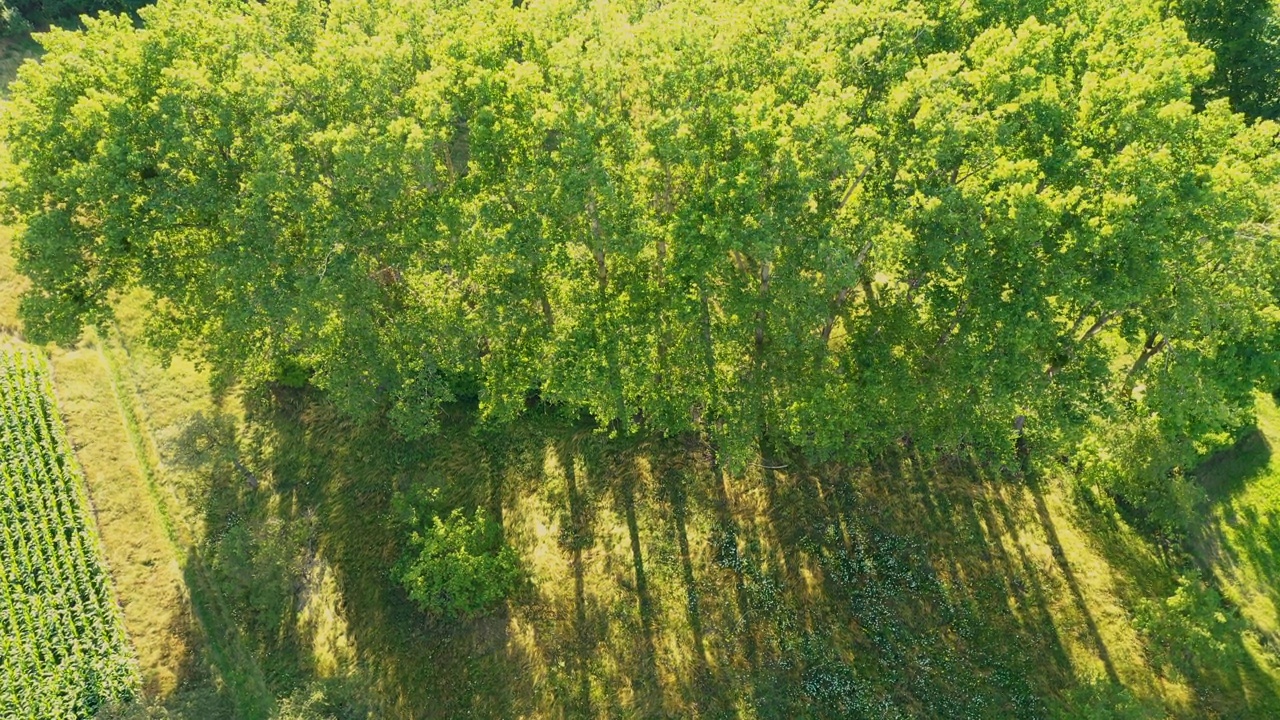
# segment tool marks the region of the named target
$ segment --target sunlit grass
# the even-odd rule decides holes
[[[1201,544],[1205,558],[1222,586],[1224,596],[1238,607],[1251,626],[1254,651],[1262,655],[1260,664],[1280,681],[1280,576],[1280,457],[1272,450],[1280,440],[1280,411],[1271,395],[1259,395],[1257,431],[1243,438],[1235,449],[1201,471],[1201,479],[1210,492],[1212,508]]]

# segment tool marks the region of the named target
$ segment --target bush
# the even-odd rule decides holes
[[[1222,598],[1214,588],[1191,574],[1180,577],[1178,587],[1172,596],[1159,601],[1143,600],[1135,610],[1135,625],[1147,638],[1155,660],[1160,663],[1186,672],[1200,665],[1215,666],[1230,665],[1238,660],[1224,638],[1236,635],[1243,629],[1237,616],[1224,606]]]
[[[317,685],[309,685],[295,690],[293,693],[279,701],[272,715],[272,720],[332,720],[336,717],[331,711],[330,704],[323,689]]]
[[[514,550],[503,543],[500,525],[487,517],[483,509],[478,508],[471,518],[456,508],[446,519],[434,515],[428,528],[411,533],[411,550],[394,570],[395,577],[406,589],[413,600],[427,612],[437,616],[456,618],[480,615],[495,608],[516,588],[521,575],[518,558]]]
[[[1182,468],[1195,461],[1196,456],[1182,443],[1165,438],[1155,416],[1131,418],[1097,427],[1082,445],[1078,457],[1080,490],[1098,489],[1114,502],[1124,518],[1142,532],[1174,540],[1184,538],[1188,529],[1194,523],[1206,501],[1203,489]]]

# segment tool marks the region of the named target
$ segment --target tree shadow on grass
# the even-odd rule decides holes
[[[853,691],[840,698],[840,704],[868,714],[1036,716],[1041,710],[1033,680],[1053,678],[1042,667],[1032,672],[1036,655],[1025,654],[1052,639],[1052,624],[1027,624],[1025,613],[1009,614],[1007,582],[1016,582],[1019,573],[994,536],[996,528],[983,529],[973,509],[972,488],[945,476],[907,478],[907,471],[920,475],[906,458],[890,455],[868,470],[811,468],[822,487],[830,520],[815,542],[828,589],[822,615],[842,614],[858,628],[851,639],[859,660]],[[846,598],[852,613],[831,602]]]
[[[915,488],[933,519],[935,527],[946,528],[948,515],[960,518],[957,527],[964,535],[949,538],[944,544],[950,548],[976,547],[978,567],[995,571],[995,578],[1003,582],[1005,595],[1015,610],[1016,634],[1037,639],[1038,649],[1050,662],[1054,673],[1064,682],[1070,681],[1072,670],[1051,608],[1050,597],[1053,591],[1046,586],[1046,578],[1037,568],[1022,538],[1024,523],[1015,516],[1016,510],[1006,499],[1006,484],[987,477],[979,463],[971,457],[954,459],[953,470],[969,480],[969,492],[940,493],[934,500],[934,489],[946,481],[938,472],[929,470],[918,455],[913,454],[910,463],[916,478]],[[952,578],[967,575],[973,570],[972,559],[967,563],[960,563],[953,553],[947,553]],[[952,503],[953,508],[940,507],[939,501]]]
[[[693,689],[696,693],[686,698],[693,707],[702,707],[711,712],[724,710],[730,705],[723,689],[723,680],[708,663],[700,586],[695,575],[694,557],[689,538],[690,511],[688,479],[683,471],[672,467],[663,471],[661,486],[663,497],[669,508],[670,526],[679,554],[679,572],[685,612],[693,649]]]
[[[654,626],[656,621],[654,602],[649,590],[649,579],[645,570],[644,551],[637,515],[637,485],[640,479],[638,471],[632,467],[622,470],[615,497],[615,502],[625,519],[632,561],[633,587],[640,627],[640,639],[633,651],[638,654],[640,672],[636,676],[632,685],[632,691],[637,698],[635,708],[642,716],[651,717],[659,715],[663,705],[660,679],[658,673]]]
[[[1235,605],[1225,598],[1219,564],[1207,549],[1226,545],[1214,523],[1207,522],[1189,542],[1190,553],[1176,548],[1172,554],[1149,537],[1129,526],[1118,513],[1110,514],[1099,508],[1077,508],[1072,517],[1114,576],[1120,602],[1131,614],[1143,646],[1144,655],[1158,676],[1191,689],[1185,701],[1164,709],[1179,717],[1280,717],[1280,686],[1276,681],[1280,657],[1274,657],[1269,670],[1263,667],[1255,650],[1260,648],[1257,633]],[[1280,533],[1272,541],[1280,549]]]
[[[1240,561],[1247,564],[1249,573],[1255,576],[1255,586],[1262,589],[1270,600],[1274,608],[1280,609],[1280,511],[1258,512],[1256,508],[1246,507],[1236,511],[1232,545],[1240,557]],[[1280,649],[1280,639],[1273,631],[1269,640]]]
[[[209,417],[184,440],[216,477],[205,505],[209,539],[201,549],[215,589],[276,698],[324,677],[339,717],[741,717],[1043,717],[1075,688],[1091,691],[1093,679],[1076,676],[1060,635],[1054,592],[1071,591],[1073,579],[1044,500],[1020,486],[988,479],[966,460],[939,468],[905,452],[870,467],[808,464],[802,456],[771,450],[762,465],[740,477],[724,477],[697,442],[610,440],[577,422],[546,415],[512,428],[476,428],[470,406],[450,408],[441,433],[417,444],[395,440],[384,428],[345,423],[318,398],[302,395],[246,402],[248,422],[214,443],[200,435],[229,432],[225,420]],[[391,568],[405,550],[406,528],[396,522],[395,495],[430,487],[447,507],[486,507],[501,521],[533,581],[491,617],[457,623],[433,619],[417,609],[392,579]],[[1054,555],[1047,566],[1029,552],[1030,534],[1045,535]],[[213,451],[238,447],[240,464],[259,481],[254,486],[232,460]],[[1276,549],[1280,536],[1258,532],[1258,552]],[[1069,604],[1092,619],[1078,585]],[[1105,666],[1108,659],[1096,625],[1089,634]],[[1228,678],[1205,677],[1226,691],[1243,689]],[[1108,556],[1122,573],[1131,557]]]
[[[394,582],[391,569],[405,550],[407,530],[396,522],[392,498],[417,480],[440,484],[439,470],[425,463],[430,458],[414,445],[390,440],[384,428],[365,428],[343,423],[318,403],[297,417],[277,418],[278,431],[290,432],[289,449],[306,456],[287,465],[302,468],[315,461],[321,466],[309,483],[295,483],[297,502],[315,517],[313,542],[319,555],[333,568],[336,593],[328,600],[343,619],[352,652],[353,675],[373,690],[375,714],[387,717],[445,717],[468,713],[496,718],[510,713],[507,701],[521,685],[506,653],[506,624],[502,617],[463,622],[434,619],[423,614]],[[467,488],[447,487],[458,506],[468,508],[488,504],[493,485],[479,482]],[[484,478],[485,458],[472,456],[465,461],[479,466]]]
[[[232,717],[235,713],[235,700],[226,684],[217,681],[219,670],[213,663],[209,649],[205,646],[200,628],[196,624],[196,619],[187,607],[188,612],[174,613],[167,635],[184,639],[183,648],[184,652],[178,665],[174,669],[176,684],[169,692],[161,694],[157,688],[144,686],[145,704],[165,707],[169,717],[179,720],[196,720],[213,717]]]
[[[1194,470],[1194,476],[1207,493],[1211,502],[1220,502],[1228,500],[1243,489],[1266,470],[1270,462],[1272,450],[1269,440],[1260,429],[1255,428],[1243,434],[1233,447],[1213,455]]]
[[[1048,542],[1054,562],[1070,593],[1071,598],[1078,613],[1083,618],[1089,639],[1098,658],[1102,661],[1108,679],[1113,686],[1122,684],[1108,647],[1099,630],[1097,622],[1082,591],[1079,580],[1067,559],[1054,521],[1045,502],[1044,493],[1037,480],[1030,480],[1029,487],[1035,509],[1035,513]]]
[[[408,444],[389,442],[380,428],[358,426],[341,420],[322,403],[296,399],[290,408],[257,397],[249,406],[247,426],[239,428],[229,417],[196,416],[177,440],[173,461],[206,477],[204,539],[188,557],[187,583],[211,639],[224,680],[239,700],[238,717],[266,717],[275,699],[319,686],[330,699],[329,707],[337,717],[446,717],[466,709],[483,716],[504,716],[514,674],[507,670],[505,622],[500,618],[467,623],[432,622],[416,609],[392,579],[391,568],[403,550],[404,533],[394,520],[392,496],[420,468],[421,452]],[[255,671],[265,688],[254,689]],[[246,435],[237,442],[237,428]]]

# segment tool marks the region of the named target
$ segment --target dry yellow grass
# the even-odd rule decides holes
[[[106,369],[97,350],[88,342],[73,350],[51,353],[58,401],[78,458],[85,471],[92,508],[124,614],[126,629],[137,651],[144,678],[144,689],[150,697],[162,699],[170,695],[189,674],[193,628],[181,569],[145,487],[145,482],[125,430]]]

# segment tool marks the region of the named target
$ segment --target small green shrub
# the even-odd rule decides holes
[[[1185,671],[1199,664],[1214,665],[1233,662],[1230,648],[1223,638],[1236,634],[1241,630],[1237,616],[1225,607],[1221,597],[1215,589],[1193,575],[1184,575],[1179,580],[1179,586],[1173,595],[1161,601],[1143,601],[1135,609],[1135,625],[1148,639],[1155,660],[1164,665]]]
[[[284,387],[296,389],[300,389],[307,386],[314,372],[311,368],[296,360],[286,358],[278,361],[274,382]]]
[[[500,525],[487,517],[483,509],[478,508],[471,518],[456,508],[444,519],[435,515],[427,528],[413,531],[410,539],[411,549],[394,570],[395,577],[406,589],[413,600],[427,612],[438,616],[456,618],[480,615],[495,608],[515,589],[521,576],[518,557],[514,550],[503,543]]]
[[[1196,459],[1183,445],[1162,435],[1157,417],[1147,416],[1101,426],[1081,445],[1078,481],[1080,490],[1095,488],[1103,493],[1129,523],[1142,532],[1174,540],[1184,538],[1188,529],[1195,522],[1207,500],[1203,490],[1182,468]]]
[[[331,704],[322,687],[317,684],[312,684],[297,689],[288,696],[280,699],[272,715],[272,720],[333,720],[336,716],[332,711]]]

